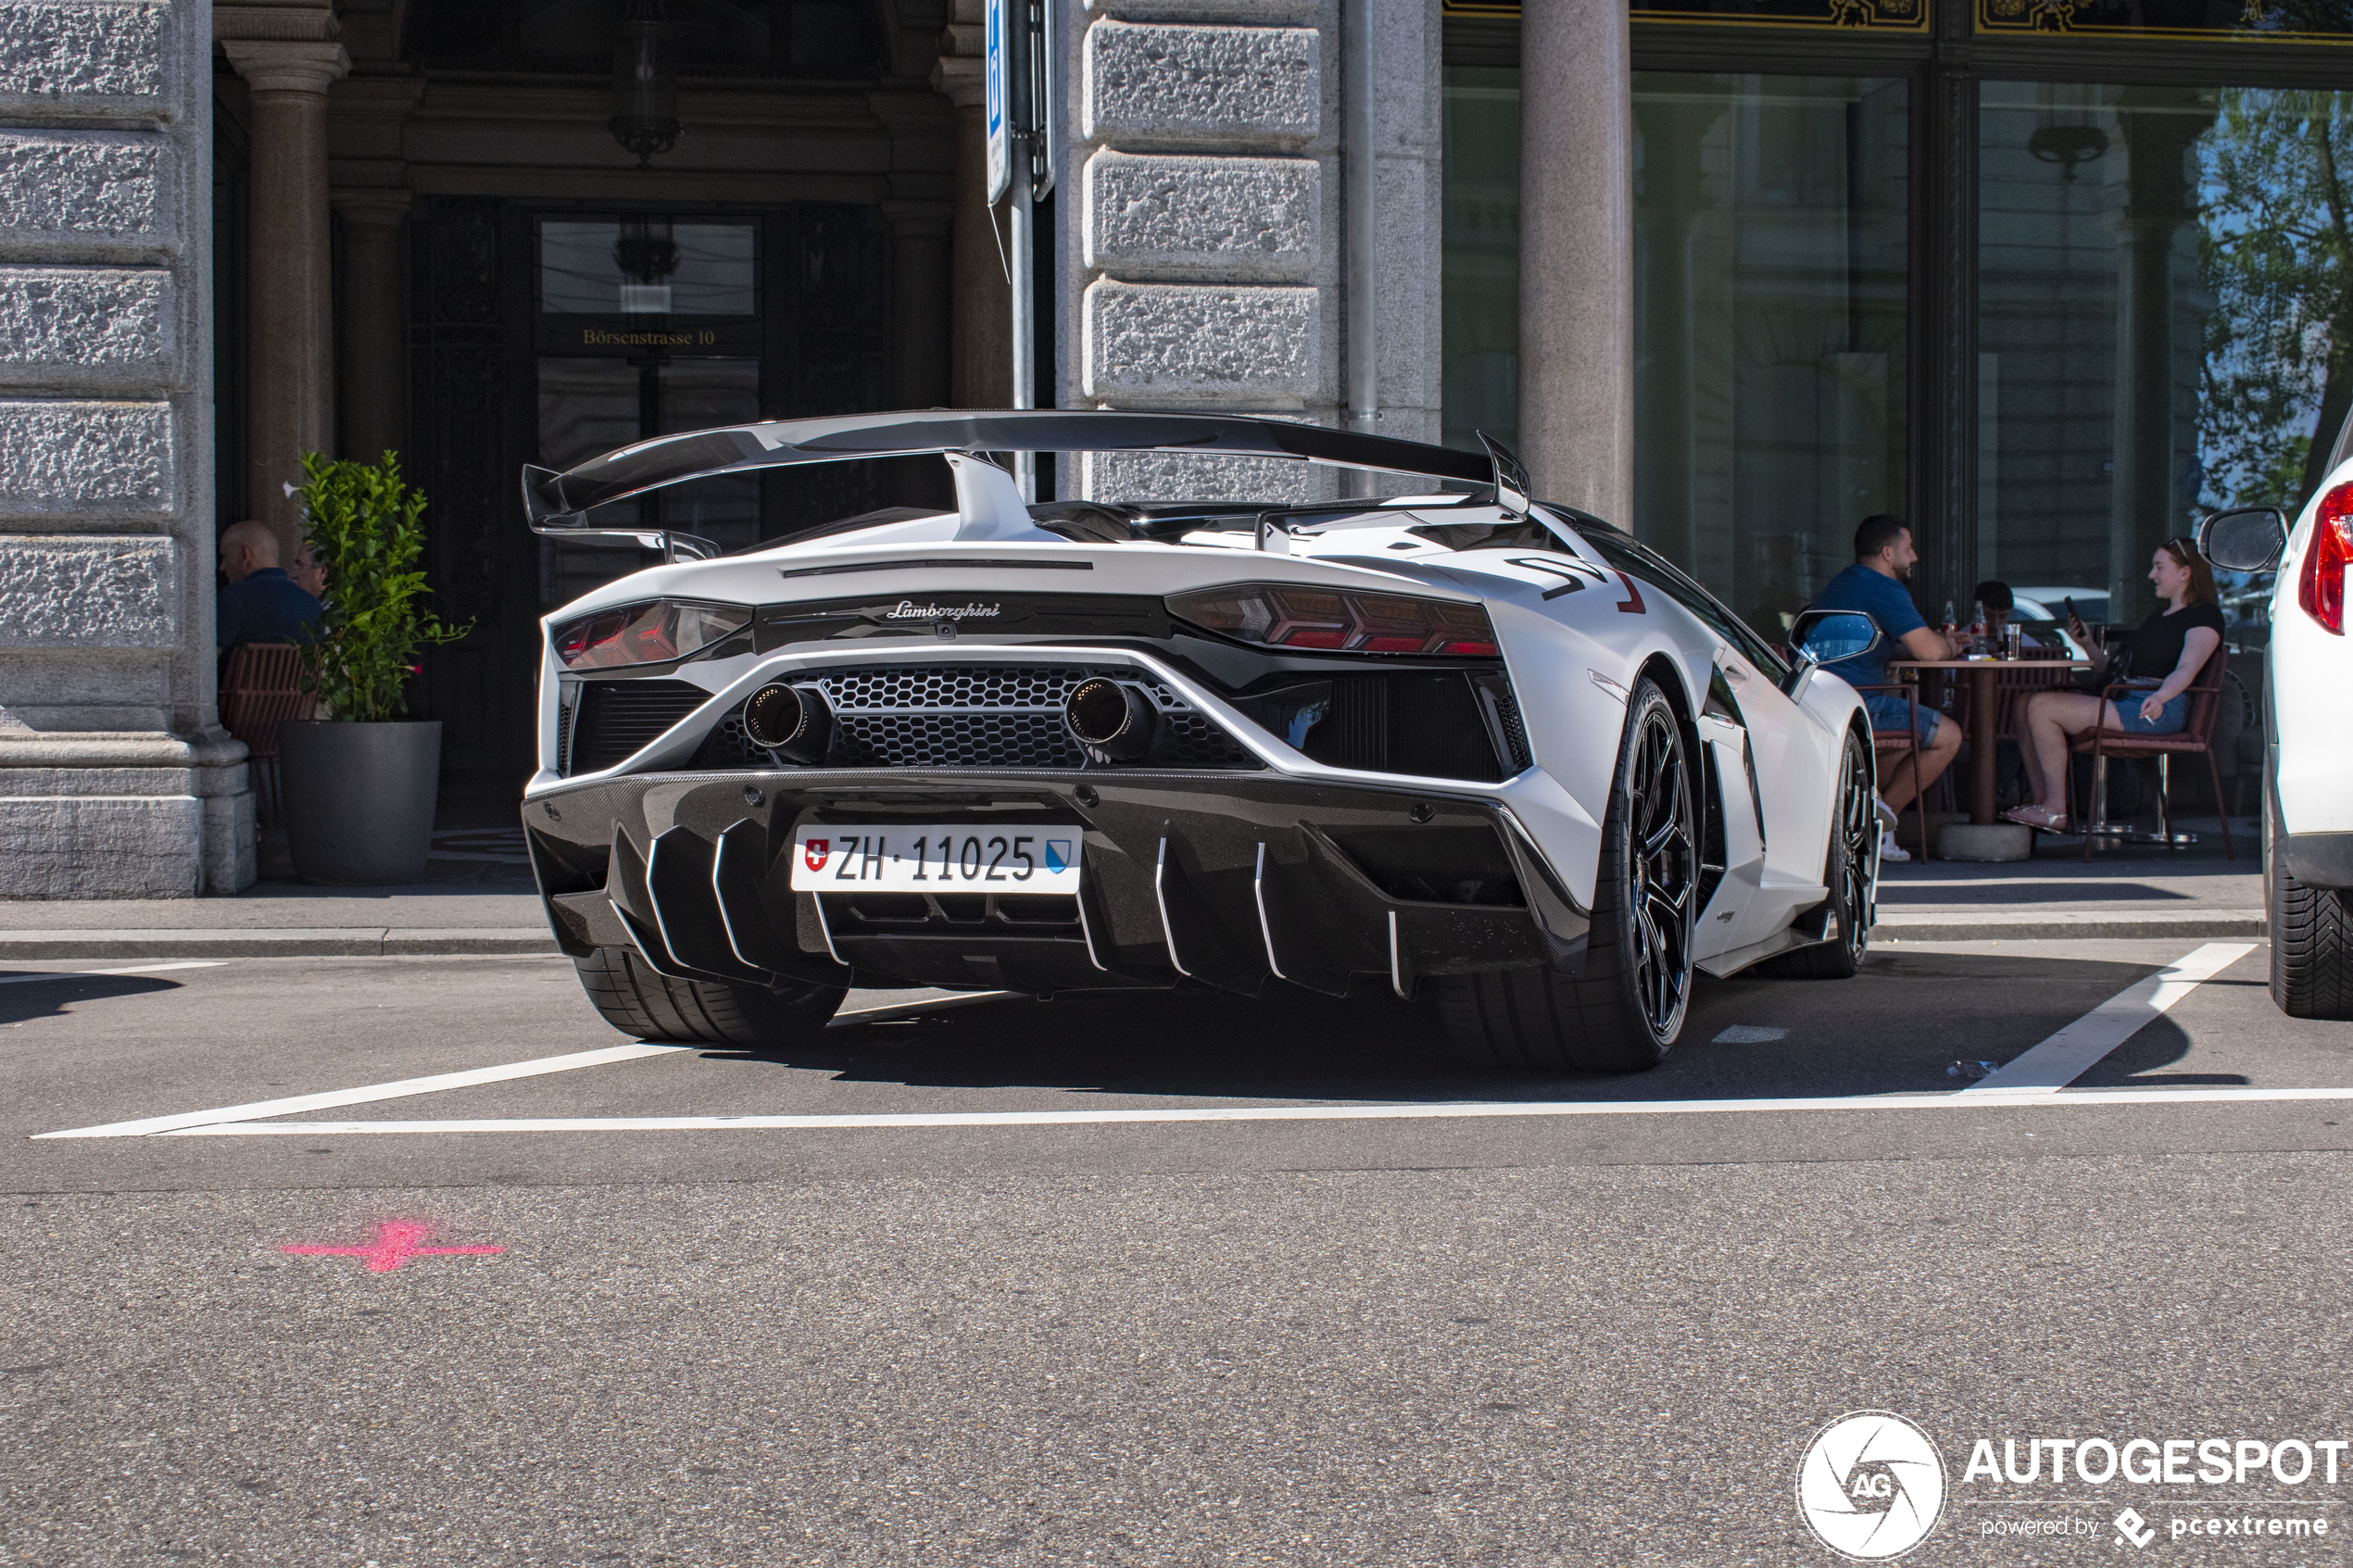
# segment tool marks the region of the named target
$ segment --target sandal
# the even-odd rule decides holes
[[[2067,814],[2036,805],[2027,805],[2001,813],[2004,820],[2040,831],[2057,834],[2067,834],[2069,820]]]

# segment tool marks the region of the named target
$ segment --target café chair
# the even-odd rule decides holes
[[[275,821],[279,803],[279,729],[284,721],[314,717],[315,698],[301,689],[301,652],[295,645],[248,644],[231,649],[220,682],[219,710],[223,728],[247,746],[260,823]]]
[[[2169,844],[2172,837],[2170,807],[2170,759],[2175,755],[2198,755],[2205,759],[2221,826],[2226,859],[2234,859],[2228,812],[2211,742],[2222,697],[2225,660],[2219,652],[2201,671],[2196,682],[2183,692],[2189,702],[2184,729],[2168,735],[2144,735],[2113,729],[2102,724],[2070,736],[2070,752],[2090,755],[2093,760],[2092,803],[2096,811],[2105,806],[2108,760],[2113,758],[2156,758],[2158,771],[2158,804],[2160,837]],[[2109,685],[2102,696],[2120,708],[2125,700],[2137,700],[2155,688],[2155,682]],[[2096,832],[2084,833],[2084,858],[2088,862]]]

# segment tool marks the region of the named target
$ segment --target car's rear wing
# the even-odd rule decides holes
[[[924,410],[765,422],[713,429],[640,441],[562,471],[525,465],[522,486],[528,521],[536,532],[580,529],[580,515],[590,508],[697,478],[809,463],[986,452],[1164,451],[1274,458],[1491,484],[1500,464],[1509,465],[1504,480],[1527,483],[1505,451],[1499,457],[1278,420],[1227,416],[1073,410],[995,411]]]

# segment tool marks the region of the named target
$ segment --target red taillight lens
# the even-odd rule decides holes
[[[1164,601],[1172,614],[1195,625],[1247,642],[1288,648],[1403,655],[1496,658],[1501,653],[1489,618],[1482,607],[1397,596],[1253,583],[1175,596]]]
[[[2353,481],[2335,486],[2324,495],[2317,512],[2314,533],[2305,559],[2299,583],[2299,602],[2302,609],[2333,634],[2344,635],[2347,569],[2353,566]]]
[[[599,669],[664,661],[688,655],[750,623],[749,608],[662,600],[600,612],[554,628],[551,636],[558,659],[568,670]]]

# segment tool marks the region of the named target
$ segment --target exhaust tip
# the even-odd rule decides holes
[[[1081,683],[1065,700],[1065,722],[1071,734],[1098,759],[1132,760],[1142,757],[1151,748],[1159,715],[1152,702],[1139,687],[1097,676]]]
[[[761,686],[746,700],[739,713],[746,736],[755,746],[801,764],[823,762],[833,743],[833,717],[821,692],[813,687],[796,687],[778,682]]]

